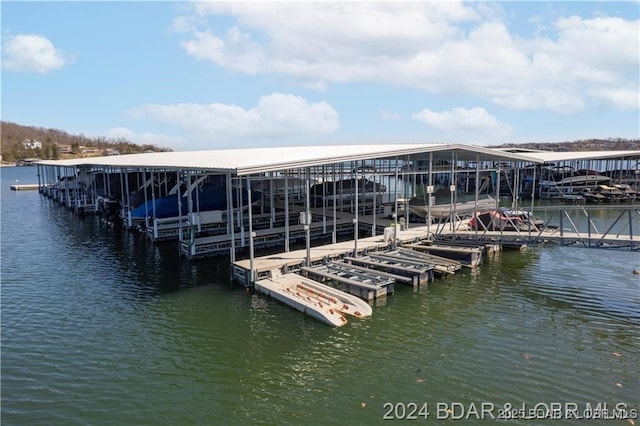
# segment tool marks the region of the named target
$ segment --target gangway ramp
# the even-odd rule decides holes
[[[336,282],[341,290],[366,300],[372,300],[393,293],[395,279],[390,275],[374,270],[362,268],[357,268],[343,262],[329,262],[329,264],[312,267],[305,267],[301,268],[301,273],[305,276],[322,281],[329,280]]]

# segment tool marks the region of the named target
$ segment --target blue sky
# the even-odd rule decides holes
[[[485,145],[504,143],[571,141],[588,138],[640,138],[640,2],[362,2],[143,2],[60,2],[2,1],[2,120],[25,125],[59,129],[74,134],[120,138],[182,151],[241,147],[392,143],[459,143]]]

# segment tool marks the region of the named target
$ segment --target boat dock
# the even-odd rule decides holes
[[[16,186],[15,190],[38,188],[41,193],[81,215],[96,213],[112,228],[138,232],[153,243],[176,239],[177,254],[190,260],[222,255],[229,257],[231,280],[274,298],[335,327],[345,324],[348,313],[357,312],[362,318],[370,314],[368,302],[394,294],[396,283],[420,286],[455,273],[462,267],[478,268],[485,256],[504,247],[524,247],[549,242],[595,248],[640,249],[640,210],[635,204],[611,206],[621,213],[612,223],[598,223],[598,208],[569,206],[534,211],[534,199],[540,196],[542,183],[556,178],[548,165],[573,160],[576,168],[592,169],[591,162],[607,166],[615,164],[615,173],[600,178],[612,182],[639,176],[640,151],[560,153],[506,151],[474,146],[435,144],[391,144],[387,145],[286,147],[155,153],[62,160],[46,160],[38,163],[38,185]],[[505,188],[513,191],[511,213],[502,212],[500,196]],[[635,202],[638,188],[625,188],[624,197],[614,199]],[[524,199],[518,191],[531,195],[531,212],[523,211]],[[594,173],[572,173],[572,179],[590,180]],[[534,220],[543,219],[544,227]]]

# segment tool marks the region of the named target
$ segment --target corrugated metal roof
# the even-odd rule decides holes
[[[235,149],[200,151],[146,153],[116,156],[94,157],[65,160],[42,161],[37,164],[68,167],[93,166],[105,166],[135,168],[149,168],[190,169],[242,175],[353,161],[389,158],[411,159],[428,158],[428,153],[434,153],[434,159],[451,159],[451,151],[456,152],[456,159],[464,161],[487,160],[511,160],[533,162],[540,161],[527,155],[497,151],[489,148],[476,146],[439,144],[390,144],[386,145],[344,145],[281,147]]]
[[[526,153],[526,156],[535,158],[546,163],[566,161],[594,160],[620,158],[640,158],[640,151],[633,151],[630,150],[626,151],[589,151],[567,152],[530,152]]]

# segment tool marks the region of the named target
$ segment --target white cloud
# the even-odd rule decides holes
[[[301,97],[277,93],[261,97],[255,107],[247,109],[238,106],[218,103],[206,104],[185,104],[165,105],[151,104],[138,107],[128,112],[132,117],[140,119],[151,119],[179,127],[187,133],[212,140],[224,137],[268,137],[326,133],[333,132],[339,128],[338,115],[331,105],[325,102],[311,103]]]
[[[316,2],[214,2],[196,3],[188,19],[193,29],[186,31],[182,46],[189,55],[235,71],[250,74],[279,74],[288,76],[306,87],[326,88],[326,83],[375,82],[417,88],[428,92],[447,95],[474,95],[509,109],[535,109],[569,113],[604,105],[622,109],[637,108],[629,99],[640,90],[638,82],[640,63],[639,21],[605,16],[590,18],[575,16],[560,17],[551,22],[532,15],[544,30],[528,38],[510,32],[508,14],[485,3],[446,2]],[[230,15],[235,22],[227,28],[207,27],[207,18],[215,15]],[[189,27],[180,20],[182,29]]]
[[[624,88],[622,87],[618,89],[613,88],[603,89],[594,89],[590,90],[589,95],[596,99],[600,99],[602,104],[607,104],[612,107],[618,109],[640,109],[640,92],[631,88]]]
[[[395,112],[384,110],[380,110],[379,113],[380,118],[384,120],[397,120],[401,118],[401,115]]]
[[[185,145],[185,142],[183,138],[175,137],[147,132],[141,133],[137,133],[127,128],[121,127],[117,127],[109,130],[106,134],[107,137],[112,138],[122,138],[139,145],[154,145],[160,148],[170,148],[174,149],[179,148]]]
[[[281,73],[294,76],[299,80],[324,80],[345,82],[379,78],[379,65],[413,54],[417,50],[438,46],[443,40],[460,32],[450,21],[471,20],[478,18],[472,10],[457,2],[431,2],[428,8],[419,3],[403,3],[400,7],[393,3],[340,2],[334,3],[256,2],[234,3],[205,2],[196,4],[196,17],[191,22],[202,21],[203,15],[230,14],[236,18],[237,24],[216,35],[211,28],[205,27],[192,33],[182,44],[188,54],[200,59],[206,58],[223,67],[250,73]]]
[[[188,54],[200,59],[210,60],[216,63],[225,63],[229,68],[249,74],[255,74],[261,65],[266,59],[256,44],[252,42],[249,35],[241,32],[238,28],[234,27],[227,31],[226,37],[224,39],[217,37],[209,31],[201,32],[195,32],[192,39],[184,41],[180,44]]]
[[[469,109],[458,107],[447,111],[437,112],[425,109],[413,115],[413,119],[423,122],[436,129],[450,133],[469,133],[504,137],[511,133],[511,128],[492,116],[483,108],[477,107]]]
[[[19,72],[33,72],[44,74],[54,70],[60,69],[68,63],[72,62],[73,58],[67,56],[61,51],[55,47],[51,41],[42,36],[34,34],[21,34],[7,37],[2,46],[2,68],[10,71]]]

